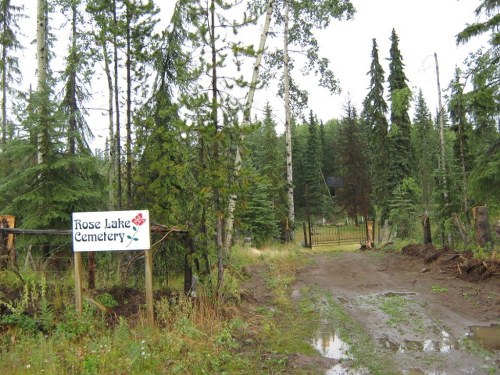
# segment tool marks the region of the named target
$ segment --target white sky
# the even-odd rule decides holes
[[[311,88],[311,94],[313,109],[322,120],[343,116],[343,108],[349,93],[353,103],[360,110],[369,85],[368,73],[371,64],[372,37],[377,40],[380,61],[385,71],[386,81],[389,74],[389,65],[390,35],[394,27],[399,37],[399,46],[405,65],[405,72],[415,96],[421,87],[430,110],[434,114],[438,106],[438,101],[434,52],[438,54],[441,88],[446,89],[454,74],[456,65],[461,67],[468,54],[480,47],[480,40],[456,47],[455,37],[466,25],[476,21],[474,11],[481,2],[476,0],[351,0],[357,11],[354,20],[334,23],[329,29],[321,34],[320,43],[326,55],[331,61],[334,73],[341,82],[342,94],[327,100],[328,94],[326,90]]]
[[[344,113],[343,108],[349,95],[360,112],[362,102],[367,93],[369,82],[368,73],[371,61],[372,38],[376,38],[379,49],[379,59],[385,71],[386,80],[389,73],[388,63],[391,30],[395,28],[400,40],[399,46],[405,65],[405,73],[416,95],[418,87],[422,89],[431,113],[435,113],[438,104],[435,68],[433,53],[437,53],[439,62],[441,86],[444,91],[452,79],[456,66],[462,67],[464,60],[469,53],[477,50],[485,39],[473,41],[463,46],[456,46],[455,37],[466,25],[476,21],[474,11],[481,1],[474,0],[351,0],[357,11],[353,20],[340,22],[335,20],[328,29],[318,34],[322,54],[330,59],[332,70],[341,84],[342,94],[333,96],[325,89],[318,87],[312,78],[303,79],[303,87],[310,91],[310,108],[323,121],[342,117]],[[254,105],[253,116],[258,115],[268,101],[273,105],[278,125],[282,129],[284,115],[282,103],[276,100],[276,94],[272,91],[257,93]],[[31,21],[22,28],[26,47],[35,39],[36,0],[13,0],[13,4],[24,4]],[[25,51],[21,64],[24,74],[23,87],[36,86],[35,74],[36,64],[33,45]],[[94,132],[99,137],[94,143],[96,147],[102,148],[107,131],[107,117],[100,111],[92,111],[90,122]],[[93,107],[106,107],[107,97],[106,89],[96,85],[93,89],[101,103],[92,104]],[[164,15],[170,14],[174,0],[155,0]],[[259,35],[255,33],[255,41],[248,41],[257,44]],[[63,57],[67,48],[61,48]],[[251,70],[246,77],[250,78]]]

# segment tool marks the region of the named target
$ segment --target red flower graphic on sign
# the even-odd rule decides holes
[[[132,222],[137,225],[140,226],[145,223],[146,219],[145,220],[142,216],[142,213],[140,213],[136,215],[134,219],[132,219]]]
[[[130,241],[126,247],[130,246],[133,241],[137,241],[140,240],[136,237],[135,237],[140,228],[140,226],[144,224],[146,220],[147,219],[143,218],[142,213],[139,213],[131,220],[133,224],[137,225],[137,227],[135,226],[131,226],[134,231],[133,236],[127,235],[127,238],[131,240]]]

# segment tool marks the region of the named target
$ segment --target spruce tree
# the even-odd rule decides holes
[[[84,103],[89,97],[89,90],[91,71],[90,65],[91,61],[91,52],[86,48],[83,35],[86,35],[80,26],[85,22],[84,17],[85,13],[81,12],[82,1],[67,0],[61,2],[61,10],[63,14],[67,14],[70,21],[71,29],[71,41],[66,59],[66,66],[62,78],[65,82],[65,90],[64,97],[61,103],[61,109],[66,117],[67,148],[69,153],[73,155],[79,152],[82,153],[90,154],[90,148],[89,143],[93,138],[92,132],[85,119],[87,114]]]
[[[461,178],[461,183],[462,209],[467,219],[470,224],[469,212],[468,183],[468,176],[472,168],[472,156],[470,150],[470,140],[472,133],[472,127],[467,118],[463,84],[460,79],[461,71],[457,67],[454,78],[450,85],[450,100],[448,105],[451,123],[451,129],[455,134],[455,141],[453,146],[455,161],[459,167]]]
[[[19,68],[19,58],[17,58],[14,51],[24,49],[17,37],[19,30],[19,22],[24,16],[22,12],[24,6],[19,6],[13,5],[11,0],[0,0],[0,37],[1,59],[0,69],[1,75],[0,85],[2,92],[2,100],[1,102],[2,110],[1,114],[2,118],[1,130],[2,128],[1,143],[3,146],[12,136],[14,131],[13,126],[13,121],[9,119],[7,112],[7,107],[9,100],[9,95],[15,94],[16,90],[13,84],[19,83],[21,76],[21,72]]]
[[[103,203],[101,192],[105,190],[96,168],[97,162],[92,158],[81,155],[68,153],[65,141],[66,132],[62,115],[58,108],[52,88],[56,85],[50,68],[51,56],[50,49],[49,4],[45,1],[39,0],[37,17],[38,21],[37,43],[38,65],[38,84],[37,91],[31,94],[26,109],[27,116],[22,120],[20,137],[9,144],[9,148],[2,155],[3,160],[16,164],[17,168],[8,175],[1,177],[0,190],[2,196],[10,197],[5,210],[16,215],[20,227],[34,229],[67,229],[71,221],[71,213],[77,211],[91,211],[102,209]],[[48,238],[37,238],[43,244],[48,245]]]
[[[375,38],[372,41],[372,60],[368,74],[370,77],[369,91],[363,103],[362,119],[368,131],[369,146],[371,157],[371,178],[373,182],[373,197],[381,212],[381,220],[387,219],[388,211],[388,203],[390,195],[390,188],[389,171],[390,167],[389,148],[388,125],[386,114],[388,110],[388,106],[384,98],[384,71],[379,61],[378,46]]]
[[[399,38],[396,33],[395,29],[392,29],[391,40],[389,72],[388,78],[390,98],[391,102],[390,115],[391,124],[390,133],[391,144],[389,148],[391,162],[389,180],[394,188],[402,183],[403,179],[411,176],[413,161],[413,154],[411,142],[411,123],[409,113],[412,93],[407,83],[407,79],[404,70],[403,58],[399,49]]]
[[[413,145],[415,152],[415,180],[419,183],[422,194],[422,203],[427,210],[432,200],[434,182],[434,172],[437,168],[437,164],[436,151],[438,148],[437,140],[438,136],[433,123],[431,115],[426,103],[422,90],[420,90],[415,104],[415,114],[413,122],[414,126],[413,137]]]
[[[358,224],[358,217],[362,216],[366,218],[370,211],[370,201],[369,197],[371,190],[371,185],[369,175],[369,169],[368,150],[362,127],[355,108],[349,100],[345,108],[345,115],[341,123],[338,134],[338,142],[340,173],[343,179],[343,186],[339,188],[337,196],[339,205],[344,209],[348,216],[354,219],[356,224]]]
[[[323,178],[321,170],[322,165],[321,160],[321,151],[318,131],[317,118],[314,116],[312,111],[310,111],[309,120],[307,124],[308,128],[307,146],[304,157],[304,183],[307,187],[311,213],[316,214],[320,214],[324,196],[326,188],[323,182]]]

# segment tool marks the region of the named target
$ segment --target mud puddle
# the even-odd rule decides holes
[[[470,329],[469,337],[476,342],[482,347],[487,350],[494,351],[500,351],[500,325],[493,325],[488,326],[471,326]]]
[[[352,360],[352,356],[350,353],[350,349],[348,344],[342,340],[336,332],[327,330],[319,329],[314,336],[312,340],[312,346],[324,357],[347,363]],[[365,375],[369,374],[369,371],[365,369],[352,369],[342,363],[339,363],[326,371],[326,375]]]
[[[411,375],[500,374],[500,314],[498,308],[500,304],[500,284],[494,281],[482,284],[473,284],[442,274],[438,268],[421,274],[422,265],[419,261],[389,254],[384,255],[355,253],[347,253],[334,256],[317,256],[314,263],[299,272],[298,282],[293,286],[297,290],[313,286],[325,292],[337,307],[364,331],[364,337],[371,342],[373,351],[367,351],[375,360],[385,362],[393,368],[393,373]],[[325,374],[353,374],[382,373],[386,367],[377,366],[377,362],[367,363],[366,357],[358,357],[360,342],[358,337],[353,341],[352,331],[346,330],[341,321],[323,321],[328,316],[322,316],[322,329],[307,340],[322,356],[335,359],[339,364],[329,369]],[[349,345],[357,345],[352,348],[344,341],[348,338]],[[294,297],[299,297],[301,293],[295,293]]]

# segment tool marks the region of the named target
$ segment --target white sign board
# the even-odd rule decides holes
[[[72,216],[72,226],[73,248],[74,252],[132,250],[145,250],[150,248],[150,233],[149,210],[134,210],[132,211],[114,211],[92,212],[75,212]]]

